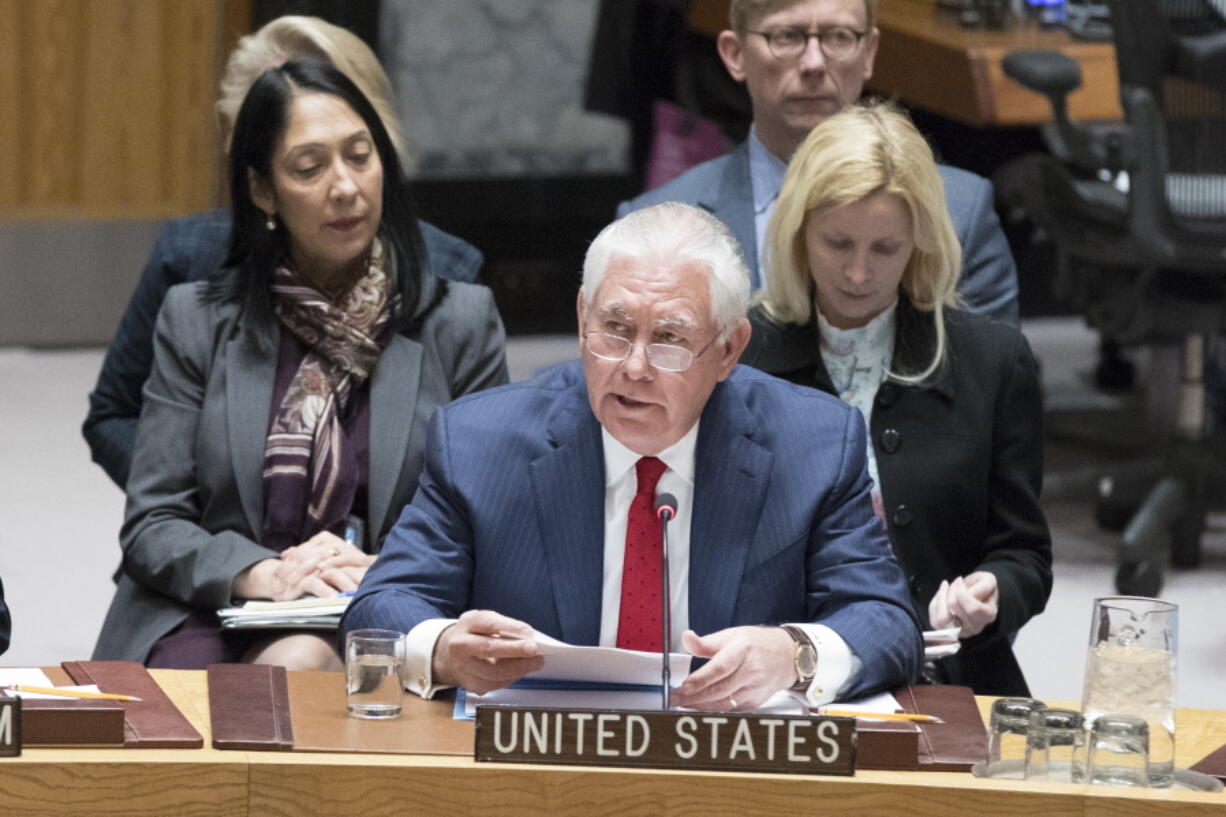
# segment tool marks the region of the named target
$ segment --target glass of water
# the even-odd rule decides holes
[[[346,637],[345,661],[347,678],[347,706],[350,716],[372,719],[397,718],[402,709],[405,663],[405,643],[403,634],[393,630],[373,629],[361,629],[349,632]]]
[[[1157,599],[1140,597],[1107,597],[1095,599],[1082,699],[1082,710],[1087,728],[1093,729],[1096,719],[1105,714],[1137,716],[1148,723],[1149,783],[1150,787],[1169,787],[1173,780],[1175,737],[1175,692],[1178,619],[1178,605]]]

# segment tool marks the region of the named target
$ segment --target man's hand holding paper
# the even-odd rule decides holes
[[[442,632],[435,646],[433,667],[436,684],[461,686],[479,694],[507,686],[544,666],[544,660],[535,641],[533,628],[518,620],[487,610],[474,610],[463,613],[456,622]]]

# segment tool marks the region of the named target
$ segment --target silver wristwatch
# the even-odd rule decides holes
[[[815,676],[817,667],[817,653],[810,639],[801,629],[792,625],[780,625],[782,629],[794,640],[796,647],[794,658],[794,664],[797,680],[791,688],[792,691],[805,692],[811,684]]]

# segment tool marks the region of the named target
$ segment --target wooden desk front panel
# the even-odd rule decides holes
[[[882,814],[941,817],[959,814],[1061,817],[1206,817],[1226,814],[1226,794],[1120,789],[977,779],[963,773],[863,772],[849,778],[474,763],[466,757],[316,753],[228,752],[211,749],[204,672],[154,671],[154,676],[206,740],[206,748],[195,750],[28,750],[22,757],[0,761],[0,815],[173,815],[369,817],[380,813],[435,815],[640,815],[684,814],[756,816],[814,814],[854,817]],[[1184,768],[1226,742],[1226,712],[1179,709],[1176,763]],[[990,698],[979,701],[985,712]]]
[[[289,757],[252,756],[251,813],[288,817],[364,815],[397,806],[406,813],[515,817],[557,814],[597,817],[653,817],[666,814],[692,814],[707,817],[760,817],[819,813],[833,817],[892,815],[947,817],[952,814],[1042,814],[1046,817],[1082,817],[1083,799],[1049,786],[1046,792],[950,774],[863,772],[852,778],[616,769],[589,769],[572,767],[474,763],[459,759],[401,758],[397,760],[354,757],[323,767]]]
[[[985,780],[949,773],[897,772],[860,772],[853,778],[733,774],[473,763],[464,759],[352,756],[340,761],[320,756],[317,761],[270,753],[251,757],[251,813],[279,817],[365,817],[373,813],[406,813],[514,817],[559,814],[593,817],[653,817],[668,814],[720,817],[768,817],[818,813],[832,817],[864,817],[868,815],[905,815],[909,817],[949,817],[953,815],[1076,817],[1219,817],[1226,812],[1226,794],[1125,789]]]
[[[165,756],[176,750],[46,750],[28,750],[21,758],[5,759],[0,770],[0,814],[48,817],[242,817],[248,815],[248,769],[244,757],[233,757],[224,762],[203,762],[196,752],[205,750],[179,750],[180,762],[169,762]]]

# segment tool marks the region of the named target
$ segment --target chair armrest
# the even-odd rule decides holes
[[[1214,87],[1222,91],[1226,91],[1226,30],[1207,35],[1181,37],[1179,41],[1179,53],[1177,59],[1177,70],[1181,75]]]
[[[1080,68],[1076,60],[1058,52],[1046,50],[1033,50],[1008,54],[1001,63],[1006,75],[1031,90],[1046,96],[1052,101],[1053,107],[1063,104],[1063,99],[1082,84]]]
[[[1093,173],[1101,169],[1116,171],[1123,167],[1119,134],[1112,130],[1088,128],[1072,122],[1068,117],[1067,96],[1082,86],[1080,66],[1076,60],[1058,52],[1047,50],[1032,50],[1011,53],[1002,60],[1002,69],[1006,75],[1028,89],[1046,96],[1050,101],[1053,112],[1053,127],[1044,129],[1043,136],[1051,152],[1058,160]]]

